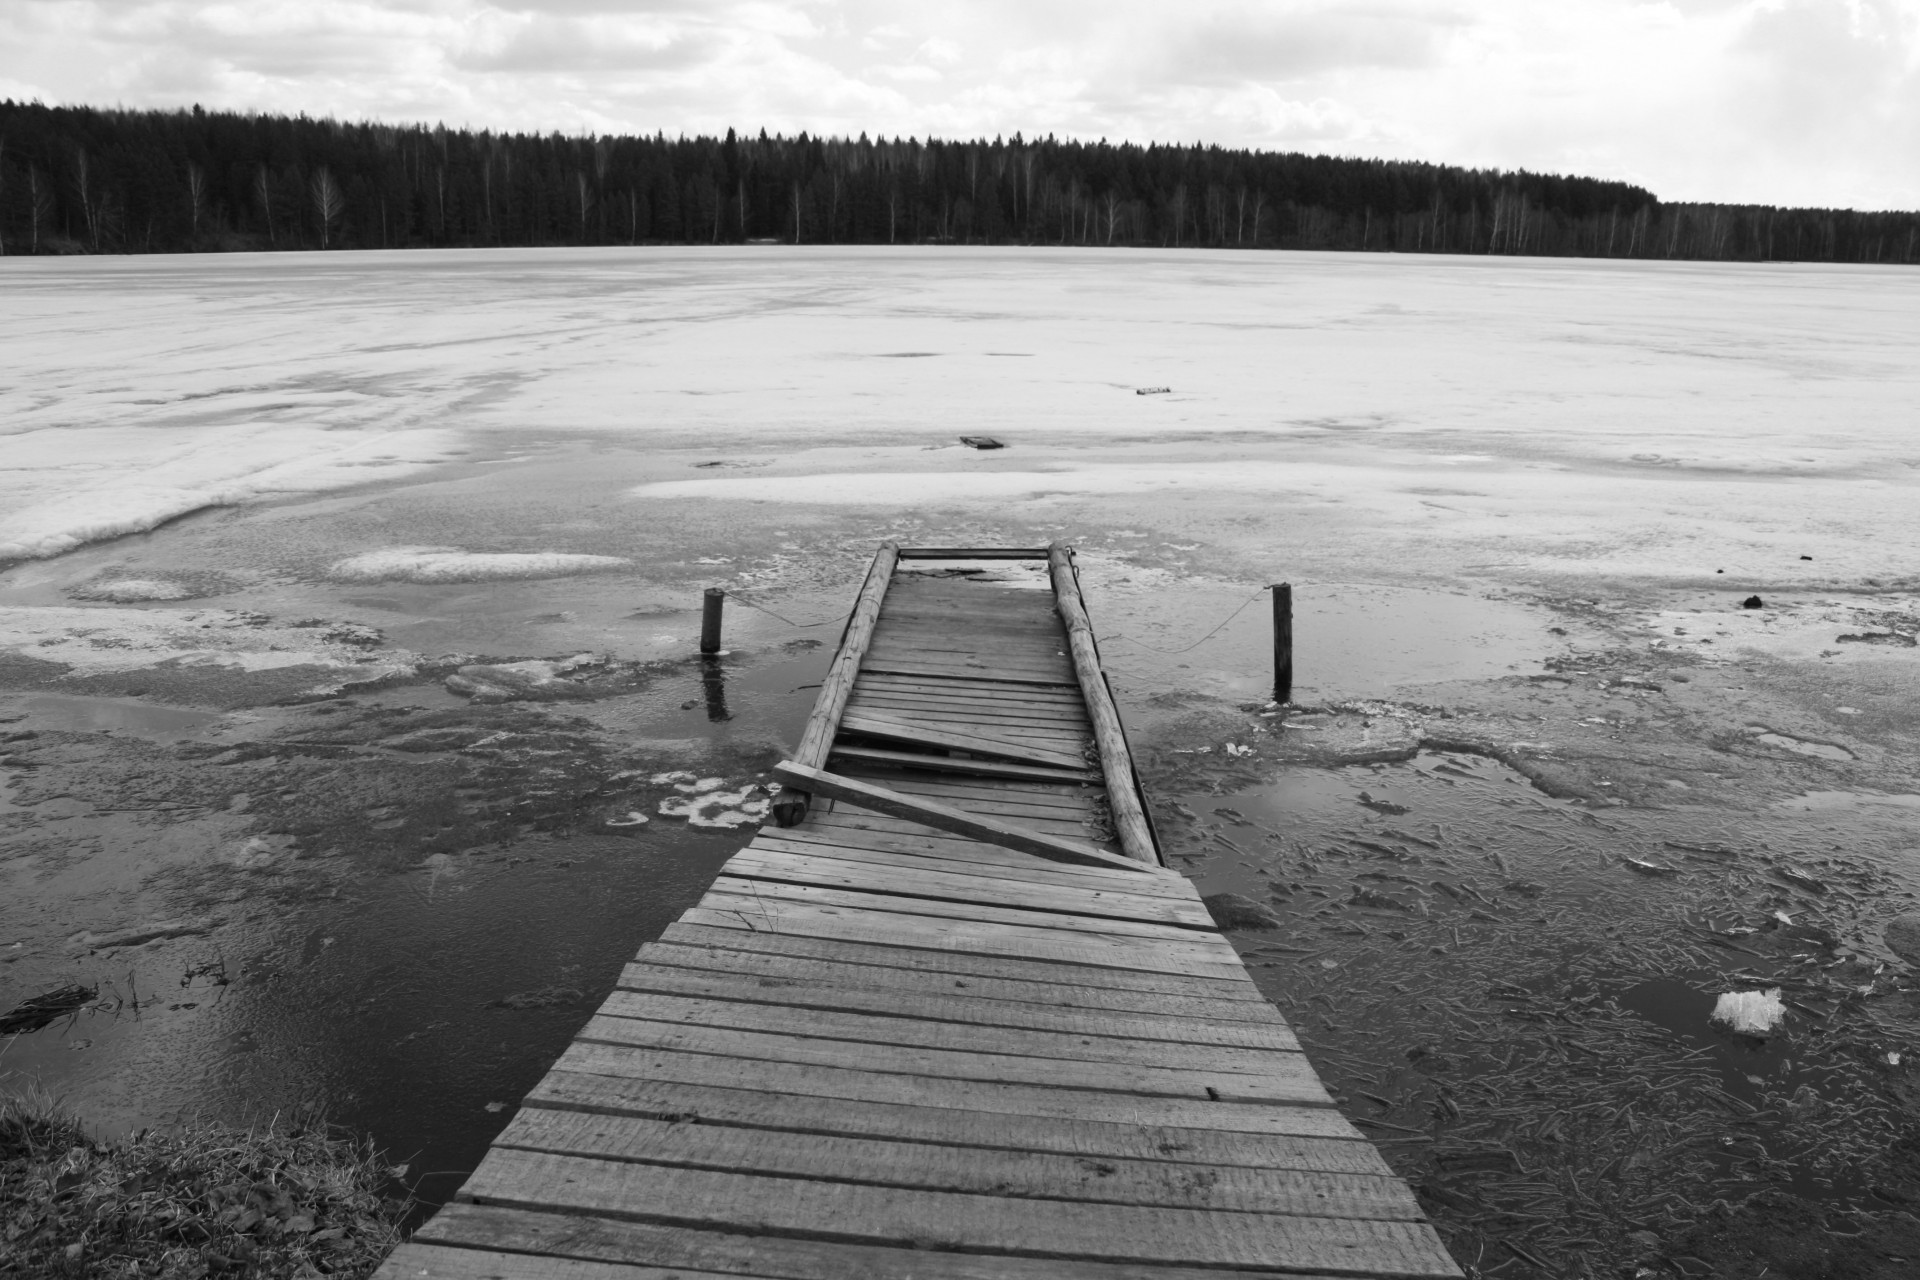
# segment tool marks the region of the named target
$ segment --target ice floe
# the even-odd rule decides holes
[[[735,828],[761,822],[772,807],[767,788],[756,783],[734,790],[703,790],[694,794],[668,797],[659,802],[658,811],[662,816],[685,818],[692,826],[715,828]]]
[[[135,670],[165,664],[177,666],[215,665],[250,671],[307,666],[354,669],[355,681],[412,672],[417,656],[393,649],[372,654],[357,633],[345,635],[319,628],[278,622],[263,615],[239,610],[0,606],[0,648],[46,662],[65,664],[77,673]]]
[[[432,584],[561,577],[621,568],[630,563],[624,558],[600,555],[551,552],[527,553],[479,553],[452,547],[408,546],[371,551],[341,560],[330,566],[326,575],[335,581],[362,583],[397,581]]]

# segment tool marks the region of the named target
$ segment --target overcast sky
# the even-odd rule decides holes
[[[1663,198],[1920,208],[1920,0],[1064,0],[134,0],[0,0],[0,95],[66,103],[227,107],[531,130],[688,132],[740,129],[955,137],[1016,133],[1294,149],[1593,174],[1641,182]]]

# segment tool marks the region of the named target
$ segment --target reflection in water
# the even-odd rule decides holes
[[[726,695],[726,675],[721,659],[716,655],[703,655],[701,662],[701,677],[707,717],[710,722],[726,721],[732,718],[727,706]]]

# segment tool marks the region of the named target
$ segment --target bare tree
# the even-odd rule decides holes
[[[96,251],[99,247],[100,211],[92,190],[90,160],[84,148],[75,147],[74,181],[83,216],[92,244]]]
[[[792,183],[791,196],[794,224],[794,242],[797,246],[801,241],[801,195],[800,186],[797,180]]]
[[[42,225],[50,220],[54,209],[54,203],[52,193],[36,168],[29,164],[27,171],[29,196],[28,205],[30,228],[30,253],[37,254]]]
[[[190,161],[187,165],[187,182],[191,231],[197,238],[200,220],[205,207],[206,191],[206,182],[204,170],[197,164]]]
[[[345,200],[328,167],[322,166],[315,170],[311,180],[311,192],[315,217],[320,229],[323,250],[329,247],[332,228],[344,212]]]
[[[266,166],[262,164],[257,167],[253,183],[255,195],[261,206],[269,235],[270,248],[276,244],[272,203],[272,186]]]

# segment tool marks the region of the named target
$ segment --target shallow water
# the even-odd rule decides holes
[[[315,1113],[376,1138],[425,1212],[449,1195],[611,986],[621,964],[699,898],[748,833],[699,827],[654,813],[659,797],[675,793],[640,779],[599,806],[605,815],[571,830],[531,831],[483,847],[410,856],[380,872],[321,856],[304,868],[265,848],[256,862],[226,870],[201,908],[244,920],[208,933],[64,959],[49,949],[39,920],[72,916],[86,898],[116,893],[110,862],[94,856],[83,895],[15,868],[12,903],[0,911],[0,948],[21,930],[39,936],[26,956],[0,951],[0,980],[23,994],[62,975],[102,986],[100,1009],[0,1045],[0,1073],[38,1082],[109,1134],[203,1115],[242,1123],[278,1112]],[[768,757],[769,743],[796,740],[831,652],[800,639],[783,648],[679,664],[638,696],[563,708],[623,744],[651,744],[731,778],[751,778]],[[169,742],[188,737],[221,717],[122,700],[42,696],[24,700],[28,723],[42,730],[111,731],[132,724]],[[413,687],[364,695],[362,706],[419,712],[465,704],[437,689]],[[132,838],[107,848],[136,875],[153,851]],[[622,816],[637,807],[650,817],[643,825]]]
[[[1582,1237],[1617,1238],[1623,1222],[1673,1234],[1715,1196],[1737,1200],[1755,1185],[1774,1185],[1834,1205],[1875,1204],[1869,1189],[1892,1177],[1879,1162],[1902,1105],[1886,1085],[1913,1036],[1902,996],[1878,983],[1878,940],[1850,933],[1843,898],[1893,899],[1920,887],[1920,864],[1896,809],[1874,827],[1849,826],[1843,854],[1821,812],[1752,830],[1718,810],[1598,810],[1541,795],[1523,776],[1482,757],[1426,751],[1408,763],[1285,771],[1268,785],[1173,792],[1179,773],[1161,778],[1157,819],[1171,851],[1205,893],[1232,891],[1272,907],[1279,931],[1234,934],[1260,986],[1287,1014],[1343,1107],[1444,1216],[1457,1257],[1510,1236],[1537,1255],[1571,1264]],[[1720,992],[1785,988],[1789,1021],[1764,1040],[1732,1034],[1707,1019]],[[1816,868],[1824,883],[1816,893],[1789,876]],[[1669,870],[1651,875],[1627,859]]]

